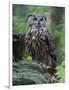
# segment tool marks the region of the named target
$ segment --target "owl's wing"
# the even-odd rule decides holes
[[[51,34],[50,34],[47,30],[45,34],[45,38],[46,44],[47,44],[50,51],[54,51],[55,47],[56,47],[55,42],[55,40]]]
[[[49,62],[51,62],[52,69],[54,70],[55,65],[56,67],[57,58],[55,53],[56,45],[55,39],[53,37],[48,31],[46,34],[46,41],[48,44],[47,43],[48,48],[48,52],[50,57],[51,57],[52,60],[50,61],[49,59]],[[53,72],[53,71],[52,70],[52,72]]]
[[[42,47],[45,47],[46,51],[48,56],[47,56],[49,61],[48,62],[51,67],[53,73],[53,70],[56,65],[57,60],[56,57],[55,52],[54,52],[56,47],[54,38],[53,37],[48,31],[46,31],[42,33],[40,38],[42,38],[40,39],[44,42],[44,46]]]

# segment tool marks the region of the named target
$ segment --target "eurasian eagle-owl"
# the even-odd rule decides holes
[[[25,37],[26,43],[27,48],[29,52],[32,56],[33,60],[35,60],[39,62],[43,63],[48,66],[49,66],[51,73],[53,73],[56,63],[56,58],[54,54],[55,47],[55,43],[53,37],[52,36],[48,31],[46,21],[47,23],[46,17],[45,16],[35,15],[30,15],[28,21],[28,25],[29,29],[28,32],[27,32]]]

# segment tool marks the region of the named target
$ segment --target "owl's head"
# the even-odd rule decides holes
[[[37,15],[29,15],[28,23],[29,27],[36,27],[34,28],[46,27],[46,17],[45,16]]]

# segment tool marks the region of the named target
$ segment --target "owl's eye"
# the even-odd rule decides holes
[[[35,21],[38,19],[36,17],[32,19]]]
[[[40,21],[43,21],[43,18],[41,18]]]

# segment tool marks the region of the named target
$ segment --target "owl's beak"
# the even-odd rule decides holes
[[[38,22],[38,25],[40,25],[40,22]]]
[[[38,23],[37,26],[39,29],[41,27],[40,23]]]

